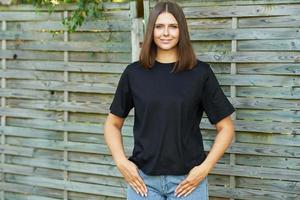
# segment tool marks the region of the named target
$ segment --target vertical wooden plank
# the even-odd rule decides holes
[[[130,18],[132,19],[137,18],[137,5],[136,1],[130,1]]]
[[[137,16],[136,5],[136,1],[131,1],[130,4],[130,11],[131,29],[131,62],[136,61],[139,53],[138,38],[139,38],[138,33],[138,19],[136,18]]]
[[[64,72],[64,82],[66,82],[67,84],[69,77],[68,71],[65,67]],[[67,146],[68,140],[68,131],[64,131],[64,146]],[[69,56],[68,51],[64,51],[64,63],[68,64]],[[64,102],[67,103],[69,98],[69,95],[67,90],[64,90]],[[66,29],[64,32],[64,42],[68,42],[69,38],[68,37],[68,32]],[[68,111],[64,111],[64,121],[67,122],[68,122],[69,115]],[[68,162],[68,150],[64,150],[64,162]],[[64,180],[65,182],[68,181],[68,171],[66,170],[64,170]],[[68,200],[68,192],[65,188],[64,191],[64,200]],[[68,17],[68,11],[64,11],[63,13],[63,17],[66,18]],[[67,185],[67,183],[64,184]]]
[[[139,59],[140,49],[141,51],[140,44],[143,39],[142,35],[143,31],[143,26],[142,19],[140,18],[135,18],[133,19],[132,20],[132,24],[131,37],[132,55],[132,62],[136,61]]]
[[[230,174],[229,181],[230,188],[236,188],[236,183],[235,176]],[[231,85],[230,87],[230,91],[231,97],[232,98],[236,97],[236,87],[235,85]],[[232,75],[237,73],[236,67],[236,63],[232,62],[231,61],[230,74],[232,74]],[[237,50],[237,40],[232,40],[231,46],[231,50],[232,52],[236,52]],[[236,161],[236,156],[234,153],[230,153],[230,165],[235,165]],[[232,19],[232,29],[237,29],[237,19],[238,18],[234,17]],[[236,139],[235,135],[232,142],[232,144],[235,143]],[[235,120],[236,118],[236,113],[235,112],[232,116]],[[229,198],[232,200],[233,200],[233,198]]]
[[[148,0],[144,0],[144,29],[145,31],[148,24],[148,20],[150,11],[150,1]]]
[[[6,117],[5,115],[1,115],[1,127],[2,129],[5,127],[6,123]],[[1,132],[1,146],[4,146],[6,142],[5,140],[6,140],[4,132]],[[6,98],[1,96],[1,108],[7,107],[6,106]],[[2,58],[1,63],[2,67],[2,71],[6,69],[6,58]],[[6,88],[6,79],[7,78],[3,77],[1,79],[1,88]],[[5,20],[3,20],[1,29],[2,31],[6,31],[7,29],[7,25]],[[5,162],[5,153],[3,152],[1,152],[1,164],[2,166]],[[1,44],[1,48],[2,50],[6,50],[6,40],[2,40]],[[5,182],[5,174],[3,171],[1,174],[1,182],[3,186]],[[4,200],[5,195],[4,194],[4,190],[1,190],[1,200]]]
[[[131,61],[133,62],[138,60],[139,59],[140,49],[140,43],[142,42],[143,38],[143,19],[141,18],[137,18],[137,7],[136,1],[131,1],[130,4],[131,22],[131,52],[132,56]]]

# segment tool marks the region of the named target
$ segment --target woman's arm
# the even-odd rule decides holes
[[[143,180],[140,176],[138,172],[138,168],[134,163],[127,159],[124,150],[121,131],[122,128],[125,120],[125,118],[122,118],[111,113],[109,113],[105,122],[104,129],[104,135],[105,141],[108,146],[117,167],[123,176],[124,178],[137,193],[142,195],[143,196],[147,195],[147,188]]]
[[[203,164],[209,167],[210,172],[217,162],[222,156],[230,145],[233,139],[234,135],[235,134],[233,121],[230,116],[227,116],[216,124],[215,126],[217,131],[217,135],[215,138],[214,144],[213,145]]]
[[[121,118],[113,114],[109,113],[105,122],[104,127],[104,137],[110,151],[112,155],[114,162],[115,162],[117,166],[119,162],[122,162],[122,160],[127,159],[124,150],[121,132],[122,127],[124,123],[125,118]]]
[[[181,182],[177,187],[174,194],[178,197],[183,195],[185,196],[192,192],[199,184],[209,173],[217,162],[222,156],[231,143],[234,135],[234,127],[233,122],[230,116],[227,116],[217,123],[215,126],[217,130],[217,135],[214,143],[210,151],[205,160],[205,161],[191,169],[186,179]]]

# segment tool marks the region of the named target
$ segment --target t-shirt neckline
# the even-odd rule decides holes
[[[159,61],[155,59],[155,62],[161,65],[171,65],[177,63],[175,62],[171,62],[165,63],[159,62]]]

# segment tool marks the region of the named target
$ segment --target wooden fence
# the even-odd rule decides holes
[[[143,36],[142,18],[136,18],[136,3],[132,1],[123,3],[103,3],[101,7],[103,13],[100,20],[89,20],[73,34],[63,29],[61,22],[74,9],[74,5],[58,7],[50,17],[46,10],[36,13],[31,5],[0,6],[1,29],[0,33],[1,47],[0,55],[1,63],[1,106],[0,110],[1,120],[1,187],[0,200],[59,200],[105,199],[110,200],[125,199],[127,185],[114,163],[103,137],[103,125],[121,73],[128,63],[136,59]],[[209,194],[211,199],[280,200],[286,199],[295,200],[300,199],[300,55],[300,0],[212,1],[199,0],[189,1],[176,1],[182,6],[187,18],[192,42],[199,59],[210,63],[224,91],[237,110],[233,116],[236,129],[236,136],[231,146],[209,175]],[[126,120],[122,132],[126,155],[131,155],[133,144],[132,130],[134,115],[134,108]],[[208,152],[214,140],[216,132],[205,117],[201,123],[205,149]],[[144,1],[144,23],[156,1]]]

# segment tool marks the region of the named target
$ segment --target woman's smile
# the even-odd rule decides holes
[[[161,42],[164,43],[169,43],[173,40],[171,39],[169,40],[161,39]]]

